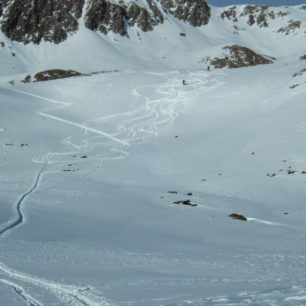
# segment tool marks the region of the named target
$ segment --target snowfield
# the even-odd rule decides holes
[[[0,117],[0,304],[7,305],[275,305],[306,305],[306,238],[306,165],[305,148],[306,124],[305,113],[306,73],[292,77],[306,65],[299,57],[306,54],[304,27],[296,35],[288,36],[257,27],[252,36],[233,34],[226,23],[215,36],[221,23],[219,16],[222,9],[213,8],[212,24],[196,30],[182,23],[168,23],[142,38],[143,48],[128,48],[131,41],[121,38],[116,42],[83,29],[60,47],[45,43],[38,47],[31,45],[24,46],[1,39],[16,48],[16,58],[9,61],[9,54],[1,58]],[[251,47],[257,46],[256,51],[277,57],[275,64],[237,69],[206,69],[207,65],[198,61],[203,56],[210,55],[232,41]],[[86,76],[24,84],[19,82],[27,75],[49,68],[75,69],[81,72],[119,70]],[[189,44],[179,43],[172,39],[174,30],[187,33]],[[231,213],[243,214],[248,222],[228,218]],[[193,207],[173,202],[186,200],[198,205]],[[161,32],[172,41],[166,42],[156,39]],[[300,18],[299,8],[286,8]],[[154,43],[160,51],[154,54]],[[84,37],[88,41],[81,50]],[[188,85],[181,85],[184,78]]]

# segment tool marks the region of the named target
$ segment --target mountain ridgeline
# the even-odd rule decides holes
[[[43,40],[56,43],[59,43],[67,39],[68,35],[72,34],[78,30],[81,17],[87,29],[96,30],[106,34],[111,31],[122,36],[128,36],[128,27],[139,27],[143,32],[152,31],[155,26],[162,24],[169,14],[175,18],[186,22],[193,26],[200,26],[208,23],[210,16],[210,8],[204,0],[162,0],[125,1],[121,0],[117,3],[106,0],[89,0],[85,6],[85,0],[4,0],[0,1],[0,7],[1,29],[6,36],[12,40],[25,43],[26,44],[31,42],[37,44]]]

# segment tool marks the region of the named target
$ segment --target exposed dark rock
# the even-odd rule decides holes
[[[296,170],[288,170],[287,173],[290,174],[295,174],[296,172]]]
[[[61,1],[64,3],[66,9],[72,13],[76,18],[80,18],[82,14],[83,9],[85,1],[86,0],[65,0]]]
[[[247,218],[245,216],[238,214],[234,213],[228,216],[234,219],[243,221],[247,221]]]
[[[224,19],[226,18],[233,21],[233,22],[237,22],[238,21],[237,17],[236,6],[233,6],[229,8],[221,13],[221,18]]]
[[[305,73],[303,72],[306,72],[306,68],[303,69],[298,72],[292,75],[294,76],[292,77],[301,76]]]
[[[299,58],[302,60],[306,60],[306,54],[302,56]]]
[[[301,84],[294,84],[288,87],[291,89],[293,89],[299,86]]]
[[[269,177],[275,177],[277,175],[274,173],[270,174],[269,172],[267,175]]]
[[[288,23],[290,24],[286,27],[280,28],[278,31],[278,33],[286,33],[284,34],[288,35],[301,27],[301,22],[299,21],[294,21],[292,20]]]
[[[125,9],[118,4],[114,4],[105,0],[91,0],[88,2],[88,6],[85,18],[85,23],[86,27],[92,30],[98,30],[105,34],[109,31],[112,31],[121,35],[126,35],[127,33],[126,26],[127,14]]]
[[[88,4],[88,6],[85,18],[85,24],[89,29],[98,30],[106,34],[109,30],[122,36],[127,35],[127,26],[137,26],[144,31],[150,31],[154,28],[152,27],[164,22],[164,19],[162,14],[157,7],[153,4],[151,0],[147,0],[150,10],[148,10],[140,6],[135,3],[131,3],[130,5],[112,3],[106,0],[91,0]]]
[[[127,9],[127,13],[128,23],[131,26],[137,26],[145,32],[153,30],[153,26],[155,26],[159,24],[159,23],[163,23],[164,19],[163,16],[156,6],[153,6],[153,5],[150,0],[150,7],[152,11],[151,14],[144,8],[140,7],[135,4],[133,4]]]
[[[43,39],[47,41],[51,41],[57,43],[64,41],[67,37],[69,33],[75,32],[78,28],[78,23],[73,15],[69,11],[65,4],[72,1],[40,0],[36,0],[32,1],[28,0],[14,0],[8,5],[4,14],[1,29],[10,39],[26,43],[33,42],[38,43]],[[79,3],[79,0],[75,3]]]
[[[244,9],[240,16],[248,16],[248,18],[249,18],[247,23],[251,26],[256,22],[258,26],[263,27],[268,27],[268,17],[272,18],[270,19],[275,19],[275,15],[273,11],[269,11],[270,6],[265,5],[261,6],[257,5],[247,5]]]
[[[53,70],[48,70],[40,72],[34,75],[34,78],[36,82],[41,81],[45,81],[57,79],[66,78],[77,76],[79,76],[82,74],[78,72],[73,70],[67,70],[55,69],[51,69]],[[29,76],[28,76],[23,80],[29,79]]]
[[[204,0],[160,0],[163,8],[166,13],[169,13],[178,19],[186,22],[194,26],[199,26],[207,24],[209,22],[210,14],[210,8]]]
[[[180,205],[178,204],[180,204],[194,207],[198,205],[194,203],[193,203],[189,200],[186,200],[182,201],[177,201],[172,203]]]
[[[223,57],[217,58],[210,60],[210,64],[217,68],[222,68],[226,67],[231,68],[235,68],[267,64],[273,63],[274,57],[262,55],[256,53],[252,50],[248,48],[242,46],[236,45],[231,46],[227,46],[223,48],[225,50],[225,54],[223,54]]]
[[[290,13],[288,11],[284,12],[280,11],[277,13],[277,16],[282,17],[286,16]]]
[[[142,7],[136,2],[125,3],[123,0],[116,4],[108,0],[89,0],[86,7],[84,6],[85,0],[4,0],[0,1],[0,16],[2,16],[1,29],[10,39],[26,43],[32,42],[38,44],[42,40],[58,43],[63,41],[72,33],[78,30],[78,20],[84,12],[84,18],[85,26],[92,30],[98,30],[106,35],[109,31],[124,36],[128,36],[128,27],[133,26],[137,26],[143,31],[152,31],[153,27],[164,22],[164,18],[165,14],[170,14],[179,19],[196,26],[207,24],[210,16],[210,9],[204,0],[146,0],[148,6]],[[159,9],[155,2],[160,2],[163,10]]]
[[[30,83],[31,81],[31,75],[28,75],[20,82],[25,83]]]

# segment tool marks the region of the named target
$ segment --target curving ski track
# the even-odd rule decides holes
[[[16,219],[10,223],[1,230],[0,231],[0,236],[1,236],[5,233],[12,230],[16,227],[24,222],[24,214],[22,210],[22,206],[26,199],[38,188],[40,180],[41,180],[42,176],[47,165],[47,162],[45,161],[36,176],[33,186],[18,199],[16,206],[17,215],[17,219]]]
[[[24,222],[25,218],[23,210],[23,205],[29,196],[35,192],[40,185],[43,175],[49,172],[57,172],[63,164],[71,159],[71,154],[77,152],[89,152],[96,148],[109,151],[110,157],[100,154],[97,159],[102,159],[100,163],[106,159],[115,159],[126,158],[129,154],[126,149],[132,145],[139,144],[149,141],[152,137],[156,137],[161,129],[171,125],[178,115],[177,110],[178,106],[190,103],[190,91],[196,94],[196,89],[207,87],[207,92],[217,84],[216,80],[209,80],[203,72],[194,73],[190,73],[189,79],[192,80],[192,84],[185,87],[180,86],[179,72],[175,72],[160,75],[166,79],[164,83],[160,85],[149,85],[162,97],[154,99],[146,97],[145,103],[138,108],[131,111],[116,114],[94,119],[93,121],[111,121],[119,118],[123,119],[116,125],[118,133],[110,134],[100,130],[89,127],[83,124],[55,116],[49,114],[45,112],[36,113],[41,116],[80,128],[82,131],[82,138],[76,140],[82,144],[74,143],[71,135],[67,137],[64,142],[68,146],[74,148],[63,152],[49,152],[43,158],[45,160],[37,174],[31,188],[19,197],[16,206],[17,218],[0,230],[0,237],[16,228]],[[62,284],[29,275],[12,269],[0,262],[0,273],[10,279],[0,279],[0,281],[10,287],[23,299],[25,303],[31,306],[39,306],[44,305],[26,292],[26,291],[21,285],[11,281],[11,279],[53,292],[57,298],[65,303],[74,304],[79,304],[87,306],[96,305],[111,305],[103,296],[92,293],[89,287],[82,288],[75,286]],[[44,97],[19,90],[5,87],[6,89],[30,96],[56,105],[56,107],[48,110],[49,111],[66,107],[73,104]],[[142,87],[132,90],[132,95],[137,96],[141,96]],[[88,136],[87,132],[90,132],[96,136]],[[105,137],[109,141],[105,143]]]

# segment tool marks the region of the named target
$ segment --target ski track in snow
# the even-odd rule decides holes
[[[37,300],[27,293],[24,288],[10,281],[4,279],[0,279],[0,283],[1,282],[5,284],[14,290],[24,301],[27,305],[34,306],[41,306],[44,304],[42,304]]]
[[[291,286],[285,287],[281,286],[276,289],[268,289],[264,291],[253,291],[249,292],[243,291],[235,295],[225,295],[206,298],[192,299],[187,299],[183,301],[178,303],[164,304],[165,303],[159,305],[166,306],[175,306],[192,305],[196,306],[205,305],[234,305],[238,306],[239,305],[243,306],[248,305],[296,305],[294,306],[300,305],[301,306],[306,304],[306,288],[302,285],[300,286]]]
[[[25,218],[23,211],[23,204],[30,195],[38,188],[43,175],[47,165],[47,161],[45,161],[42,166],[40,170],[38,172],[33,185],[28,191],[21,195],[16,204],[17,218],[11,222],[2,229],[0,231],[0,237],[4,234],[15,228],[24,222]]]
[[[44,175],[51,172],[58,172],[62,166],[68,162],[75,162],[71,158],[71,154],[89,152],[101,147],[110,152],[110,156],[102,156],[97,157],[98,166],[102,166],[103,160],[125,158],[130,154],[126,150],[132,145],[144,143],[157,136],[160,130],[172,124],[178,114],[178,106],[190,103],[190,91],[196,94],[196,89],[200,88],[208,91],[218,85],[215,79],[209,80],[205,72],[189,73],[190,84],[182,87],[178,72],[160,75],[167,78],[163,84],[154,84],[150,86],[159,94],[160,98],[152,99],[146,97],[145,103],[135,110],[89,120],[99,122],[116,120],[122,118],[117,126],[117,132],[112,135],[103,131],[89,127],[84,123],[75,122],[43,112],[37,112],[38,115],[66,124],[74,126],[82,131],[81,135],[74,141],[72,136],[67,136],[64,142],[70,149],[64,152],[49,152],[44,156],[33,161],[42,164],[30,189],[19,197],[16,206],[17,218],[5,226],[0,232],[0,237],[15,229],[25,221],[25,216],[23,210],[24,203],[39,187]],[[111,305],[105,298],[91,292],[90,287],[81,288],[74,286],[61,284],[28,275],[14,270],[0,262],[0,273],[10,279],[0,279],[0,281],[10,287],[29,305],[38,306],[43,304],[29,295],[21,285],[14,283],[17,281],[52,292],[62,301],[75,305]],[[56,100],[15,89],[5,87],[6,89],[57,105],[49,111],[71,106],[71,103]],[[132,95],[141,96],[142,87],[133,89]]]

